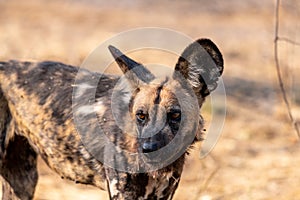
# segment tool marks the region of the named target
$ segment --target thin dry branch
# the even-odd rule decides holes
[[[278,41],[282,41],[298,46],[300,46],[300,42],[294,41],[288,38],[284,37],[279,37],[278,35]]]
[[[300,45],[300,44],[291,40],[287,38],[283,38],[279,37],[279,18],[280,4],[280,0],[277,0],[276,2],[275,21],[275,30],[274,49],[274,55],[278,79],[280,88],[288,113],[289,117],[298,136],[299,139],[300,137],[300,133],[299,129],[298,124],[295,120],[293,116],[289,102],[287,96],[281,74],[279,60],[278,45],[278,41],[281,40],[297,45]]]

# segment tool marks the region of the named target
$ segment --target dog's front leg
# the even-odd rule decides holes
[[[2,186],[2,200],[28,200],[33,199],[33,197],[38,178],[37,167],[37,155],[30,145],[25,137],[16,135],[11,140],[5,150],[5,154],[2,158],[2,165],[0,170]]]

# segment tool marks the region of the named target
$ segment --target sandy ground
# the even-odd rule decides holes
[[[225,61],[224,83],[226,87],[227,115],[221,137],[213,151],[204,159],[199,158],[200,147],[196,146],[187,160],[181,183],[174,199],[212,200],[230,200],[234,199],[245,200],[261,199],[294,200],[300,199],[299,183],[300,179],[300,159],[299,142],[288,121],[288,117],[279,93],[273,56],[274,20],[274,2],[265,0],[235,1],[184,1],[120,1],[112,0],[107,3],[103,1],[45,1],[39,0],[19,1],[14,0],[8,1],[0,0],[0,60],[55,60],[79,66],[87,55],[105,40],[121,32],[134,28],[147,26],[169,28],[183,33],[193,38],[208,37],[217,43],[224,55]],[[40,177],[35,196],[35,200],[107,199],[107,193],[94,188],[82,185],[77,185],[69,181],[62,180],[40,160],[39,165]],[[300,81],[295,78],[300,75],[298,55],[300,51],[298,46],[280,42],[280,57],[284,79],[294,114],[300,120]],[[300,2],[286,1],[281,10],[281,34],[299,42],[299,26]],[[148,53],[143,55],[136,55],[139,61],[154,62],[164,60],[172,66],[175,61],[171,61],[154,53]],[[204,109],[204,115],[208,118],[206,126],[209,130],[209,109]]]

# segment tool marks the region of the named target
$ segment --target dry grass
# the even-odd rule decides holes
[[[225,62],[225,69],[224,80],[227,87],[227,114],[226,121],[221,138],[212,153],[204,159],[199,159],[199,151],[200,147],[196,147],[187,161],[180,186],[174,199],[193,199],[197,200],[218,199],[226,200],[237,199],[244,200],[251,199],[300,199],[299,183],[300,171],[299,165],[300,161],[299,145],[296,136],[288,123],[286,112],[277,88],[276,75],[273,59],[273,14],[274,8],[271,1],[237,1],[231,0],[226,3],[201,1],[176,1],[172,4],[168,1],[146,1],[142,3],[138,1],[124,1],[120,3],[113,1],[106,5],[103,0],[98,3],[88,3],[72,0],[62,2],[54,0],[50,1],[36,0],[22,1],[12,0],[10,1],[0,1],[0,60],[16,59],[27,60],[56,60],[75,65],[79,65],[87,55],[103,41],[122,31],[137,27],[154,26],[169,28],[182,32],[194,38],[203,37],[212,38],[218,45],[224,54]],[[92,199],[107,198],[106,193],[91,187],[79,185],[63,180],[47,168],[43,161],[39,162],[40,176],[35,199]],[[283,71],[289,94],[292,98],[293,111],[300,119],[299,94],[295,92],[299,87],[300,83],[296,78],[299,74],[299,61],[295,55],[299,54],[300,48],[282,43],[280,47],[281,62],[285,68]],[[299,32],[299,25],[296,20],[298,5],[291,6],[287,3],[284,8],[281,20],[286,22],[281,31],[285,35],[296,39]],[[162,57],[154,53],[147,52],[147,56],[140,54],[136,54],[140,61],[162,61]],[[165,57],[164,62],[173,65],[175,61]],[[208,109],[204,109],[209,119]]]

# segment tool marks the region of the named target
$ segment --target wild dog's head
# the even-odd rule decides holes
[[[179,132],[183,134],[181,138],[183,147],[192,143],[193,141],[201,139],[202,119],[199,114],[199,109],[202,105],[206,96],[217,87],[217,82],[223,71],[223,59],[221,54],[216,45],[211,41],[207,39],[199,39],[187,47],[179,58],[174,71],[169,77],[159,78],[155,77],[152,73],[141,64],[136,62],[125,55],[113,46],[110,46],[109,49],[124,74],[128,85],[121,85],[124,87],[130,88],[127,97],[127,104],[123,105],[123,111],[117,115],[123,115],[127,114],[126,120],[122,123],[126,133],[136,135],[139,139],[135,147],[138,152],[149,153],[160,150],[171,142]],[[193,139],[185,142],[185,138],[191,138]],[[120,107],[120,105],[111,105],[113,106]],[[122,95],[124,91],[120,90]]]
[[[199,112],[206,96],[217,87],[217,82],[223,71],[223,57],[214,43],[207,39],[200,39],[189,45],[180,56],[174,70],[168,77],[156,77],[142,65],[129,58],[114,47],[110,46],[109,48],[113,56],[125,75],[119,81],[115,87],[111,99],[111,106],[115,122],[121,130],[113,134],[112,140],[113,146],[106,145],[107,153],[105,162],[110,167],[105,169],[111,199],[171,199],[178,185],[184,164],[184,156],[187,149],[193,142],[201,139],[201,131],[204,126]]]

